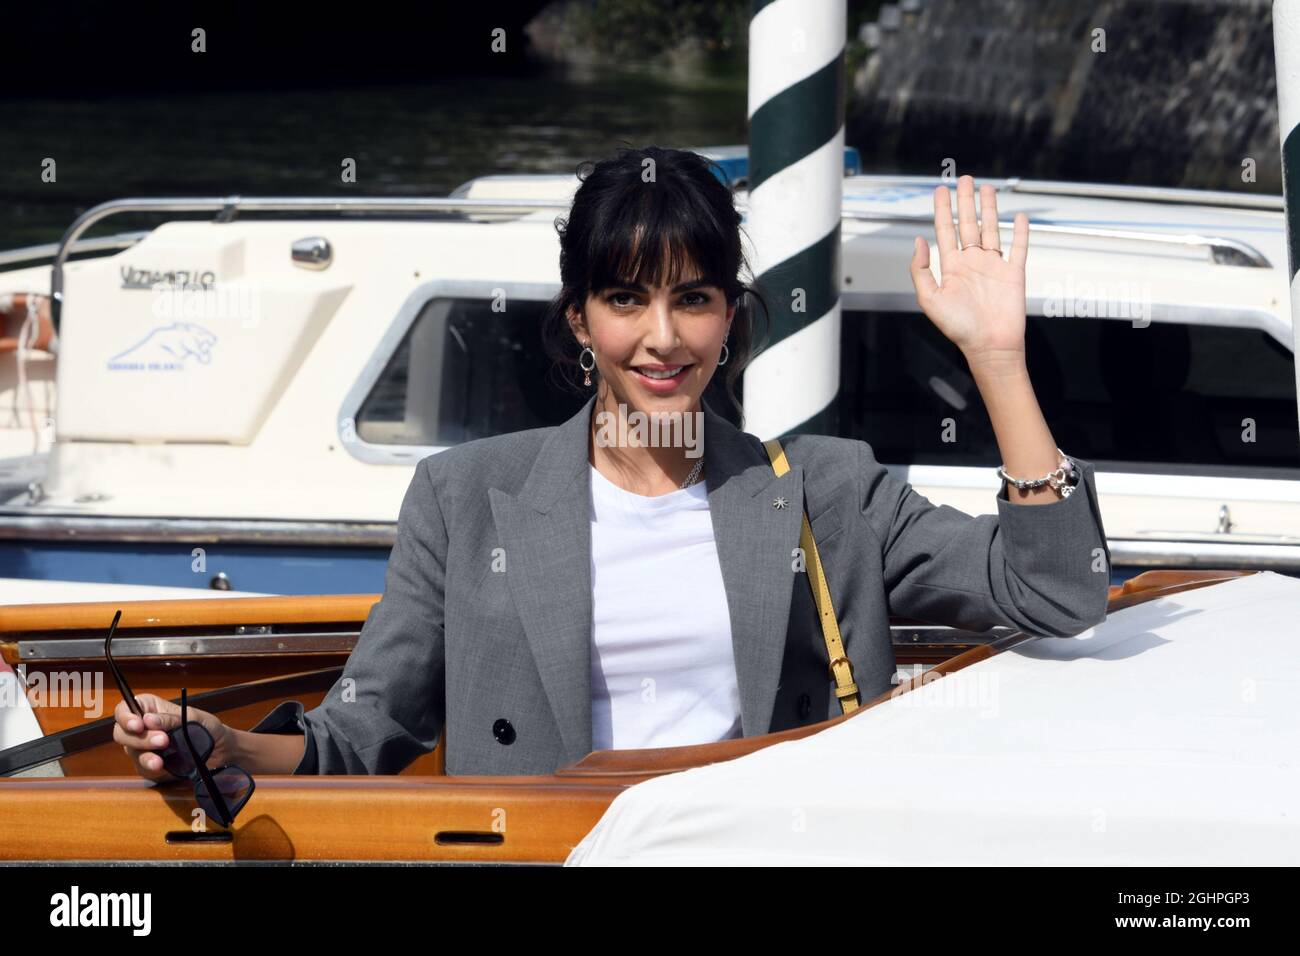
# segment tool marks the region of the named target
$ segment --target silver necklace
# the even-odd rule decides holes
[[[702,469],[704,461],[703,457],[701,456],[679,487],[684,489],[696,482]]]

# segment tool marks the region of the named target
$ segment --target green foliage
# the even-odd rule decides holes
[[[751,5],[749,0],[592,0],[587,4],[574,7],[572,25],[579,39],[603,55],[619,58],[637,58],[652,57],[694,39],[702,41],[706,49],[716,51],[730,50],[744,45],[747,34]]]
[[[749,22],[752,16],[753,0],[588,0],[570,7],[570,27],[579,41],[603,56],[616,59],[640,59],[653,57],[694,39],[700,41],[706,50],[722,53],[740,51],[747,47]],[[884,0],[846,0],[847,38],[850,49],[856,45],[857,32],[862,23],[876,19]]]

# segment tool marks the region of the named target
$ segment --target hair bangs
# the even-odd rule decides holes
[[[637,182],[631,187],[640,191],[635,201],[614,204],[610,222],[592,232],[588,261],[591,265],[590,290],[594,293],[615,287],[673,285],[701,278],[728,291],[725,233],[717,222],[693,209],[688,197],[673,196],[671,188],[663,184]]]

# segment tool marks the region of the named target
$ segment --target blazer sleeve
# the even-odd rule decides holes
[[[294,774],[395,774],[435,747],[445,721],[445,651],[443,621],[445,569],[448,540],[445,522],[434,486],[429,455],[418,464],[401,506],[394,544],[387,566],[383,596],[371,609],[341,675],[317,707],[305,711],[299,701],[286,701],[274,709],[251,731],[267,733],[305,733],[307,749]]]
[[[1082,476],[1071,496],[1043,505],[1018,504],[1008,499],[1005,484],[997,496],[997,515],[973,516],[947,505],[936,505],[888,472],[865,442],[859,442],[861,507],[869,527],[880,543],[889,610],[896,615],[975,631],[1005,625],[1037,635],[1063,637],[1076,634],[1105,619],[1109,588],[1110,554],[1095,491],[1093,463],[1074,458]]]

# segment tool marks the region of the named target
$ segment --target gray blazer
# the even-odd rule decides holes
[[[542,775],[585,756],[591,749],[590,661],[592,609],[588,436],[594,397],[565,424],[475,440],[421,459],[401,507],[381,600],[372,608],[338,682],[318,706],[306,712],[297,700],[280,704],[253,731],[306,734],[308,747],[295,773],[396,774],[446,735],[446,769],[449,774]],[[1076,459],[1083,473],[1076,494],[1046,505],[1017,505],[998,492],[997,515],[971,516],[947,505],[937,506],[888,473],[865,442],[808,434],[783,439],[791,469],[778,479],[758,438],[736,428],[706,405],[703,429],[709,506],[730,613],[744,736],[756,735],[825,720],[840,713],[806,573],[794,569],[804,502],[825,568],[845,647],[864,701],[889,689],[896,668],[888,622],[890,614],[973,630],[1003,625],[1049,636],[1072,636],[1105,618],[1110,557],[1095,495],[1092,463]]]

